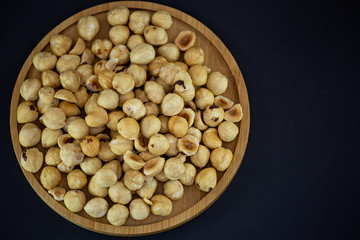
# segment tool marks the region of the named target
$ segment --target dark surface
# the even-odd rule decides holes
[[[359,142],[360,33],[359,28],[360,16],[355,2],[275,1],[193,1],[183,0],[174,2],[156,1],[176,8],[198,19],[218,35],[234,56],[244,76],[249,94],[251,109],[251,128],[248,146],[243,162],[236,176],[226,191],[210,208],[193,220],[175,229],[156,235],[146,237],[142,239],[212,239],[216,238],[233,239],[360,239],[359,156],[358,152]],[[1,195],[0,210],[3,221],[0,225],[1,239],[116,239],[85,230],[69,222],[50,209],[35,193],[25,179],[17,162],[11,145],[8,119],[12,89],[22,65],[31,51],[46,33],[62,21],[81,10],[96,5],[101,1],[73,1],[64,0],[60,1],[10,1],[2,9],[0,25],[1,33],[2,134],[1,155]]]

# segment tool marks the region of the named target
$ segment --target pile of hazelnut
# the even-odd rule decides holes
[[[228,79],[221,73],[204,66],[204,53],[202,49],[194,46],[196,39],[195,33],[188,30],[180,32],[173,43],[169,43],[166,30],[172,26],[172,17],[167,11],[159,11],[152,14],[139,10],[131,12],[125,6],[118,6],[107,12],[107,22],[112,26],[108,34],[109,39],[94,39],[101,28],[96,16],[82,17],[77,24],[78,37],[75,41],[63,34],[52,35],[49,43],[51,51],[38,52],[33,58],[33,65],[41,74],[41,79],[34,78],[25,80],[20,87],[21,102],[17,109],[17,120],[20,125],[19,140],[22,147],[21,164],[25,170],[34,173],[41,171],[40,182],[57,201],[64,201],[64,205],[72,212],[84,211],[93,218],[106,217],[111,224],[119,226],[125,223],[129,215],[136,220],[146,219],[151,214],[165,216],[171,214],[173,206],[172,201],[183,197],[185,185],[195,184],[200,191],[208,192],[215,188],[217,181],[217,171],[226,171],[233,158],[231,150],[222,147],[222,142],[232,142],[240,131],[235,123],[242,119],[242,107],[222,95],[228,88]],[[163,182],[162,194],[153,195],[158,187],[158,181]],[[86,186],[92,198],[87,200],[83,190]],[[65,176],[67,186],[58,186]]]

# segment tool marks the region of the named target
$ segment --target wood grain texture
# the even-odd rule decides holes
[[[91,218],[83,211],[76,214],[67,210],[63,203],[55,201],[41,185],[39,181],[40,171],[35,174],[22,170],[29,183],[40,197],[55,211],[68,220],[84,228],[101,233],[113,235],[131,236],[151,234],[167,230],[180,225],[192,219],[209,207],[223,192],[229,184],[239,168],[244,155],[249,135],[250,115],[248,96],[244,80],[237,64],[230,52],[216,35],[204,25],[192,17],[173,8],[158,4],[146,2],[121,1],[102,4],[82,11],[72,16],[57,26],[41,40],[28,57],[20,72],[13,91],[10,116],[10,129],[14,150],[19,163],[22,150],[18,138],[18,131],[22,125],[17,123],[16,116],[16,110],[19,103],[24,100],[20,97],[19,89],[22,82],[26,79],[31,77],[40,78],[40,74],[32,65],[32,58],[36,53],[45,49],[49,50],[48,41],[53,34],[60,33],[70,36],[74,41],[77,37],[76,24],[81,17],[88,15],[93,15],[97,17],[101,25],[101,29],[96,38],[108,38],[108,31],[110,27],[106,21],[106,14],[109,9],[119,5],[126,5],[130,10],[141,9],[151,12],[162,10],[168,11],[172,15],[174,23],[172,27],[168,30],[169,42],[173,42],[178,32],[189,29],[195,32],[197,36],[195,46],[201,47],[205,53],[205,60],[204,64],[214,71],[219,71],[229,78],[229,87],[224,95],[242,105],[244,116],[241,122],[237,124],[240,130],[237,138],[232,143],[224,143],[224,147],[230,148],[234,153],[234,158],[228,169],[223,173],[218,173],[218,184],[209,194],[199,191],[195,186],[184,186],[184,198],[173,202],[174,206],[172,214],[166,217],[151,215],[143,221],[135,221],[129,217],[124,226],[116,227],[108,223],[105,217],[98,219]],[[60,186],[66,186],[66,178],[64,174]],[[84,188],[88,201],[92,197]],[[161,192],[162,184],[161,182],[156,192]],[[39,150],[47,151],[38,144]],[[87,46],[92,44],[88,41]]]

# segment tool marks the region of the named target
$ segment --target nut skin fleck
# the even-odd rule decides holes
[[[219,106],[218,106],[214,104],[209,107],[210,109],[219,108]]]
[[[27,158],[26,151],[23,151],[22,156],[25,162],[26,160],[27,162]]]

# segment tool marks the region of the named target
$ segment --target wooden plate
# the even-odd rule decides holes
[[[224,143],[224,147],[230,148],[234,154],[234,158],[228,169],[223,173],[218,173],[218,184],[211,192],[207,194],[197,189],[194,185],[185,187],[184,198],[173,202],[174,206],[172,214],[166,217],[151,215],[143,221],[135,221],[129,217],[124,226],[116,227],[108,223],[105,217],[98,219],[90,217],[83,211],[76,214],[67,210],[63,203],[55,201],[40,184],[39,179],[40,172],[33,174],[23,170],[24,175],[38,195],[54,210],[62,216],[72,222],[87,229],[101,233],[113,235],[130,236],[151,234],[167,230],[185,223],[198,215],[211,205],[222,193],[229,184],[239,168],[244,154],[248,139],[250,119],[248,96],[244,80],[237,64],[229,51],[217,36],[204,25],[189,15],[170,7],[154,3],[134,1],[124,1],[107,3],[92,7],[76,14],[65,20],[46,35],[33,50],[21,69],[13,91],[11,106],[10,120],[11,134],[14,150],[19,163],[22,150],[18,138],[18,131],[22,125],[17,123],[16,116],[16,110],[19,103],[24,100],[20,97],[19,90],[20,86],[25,79],[32,77],[40,79],[40,74],[32,65],[32,57],[41,50],[49,50],[48,42],[51,36],[57,33],[62,33],[75,39],[77,35],[76,24],[81,17],[88,15],[93,15],[97,17],[101,26],[100,31],[95,38],[108,38],[107,34],[110,27],[106,21],[106,14],[108,10],[118,5],[126,5],[130,10],[141,9],[151,12],[162,10],[168,11],[172,15],[174,23],[172,27],[168,30],[169,42],[173,41],[178,32],[189,29],[196,32],[197,38],[195,45],[201,47],[205,53],[205,65],[209,67],[214,71],[221,71],[229,80],[229,87],[224,95],[241,104],[243,109],[244,117],[238,125],[240,130],[237,138],[232,143]],[[60,185],[66,186],[66,177],[64,176]],[[162,185],[160,182],[157,192],[161,192]],[[84,189],[89,201],[91,197],[88,192]],[[36,145],[40,150],[44,151],[40,144]]]

